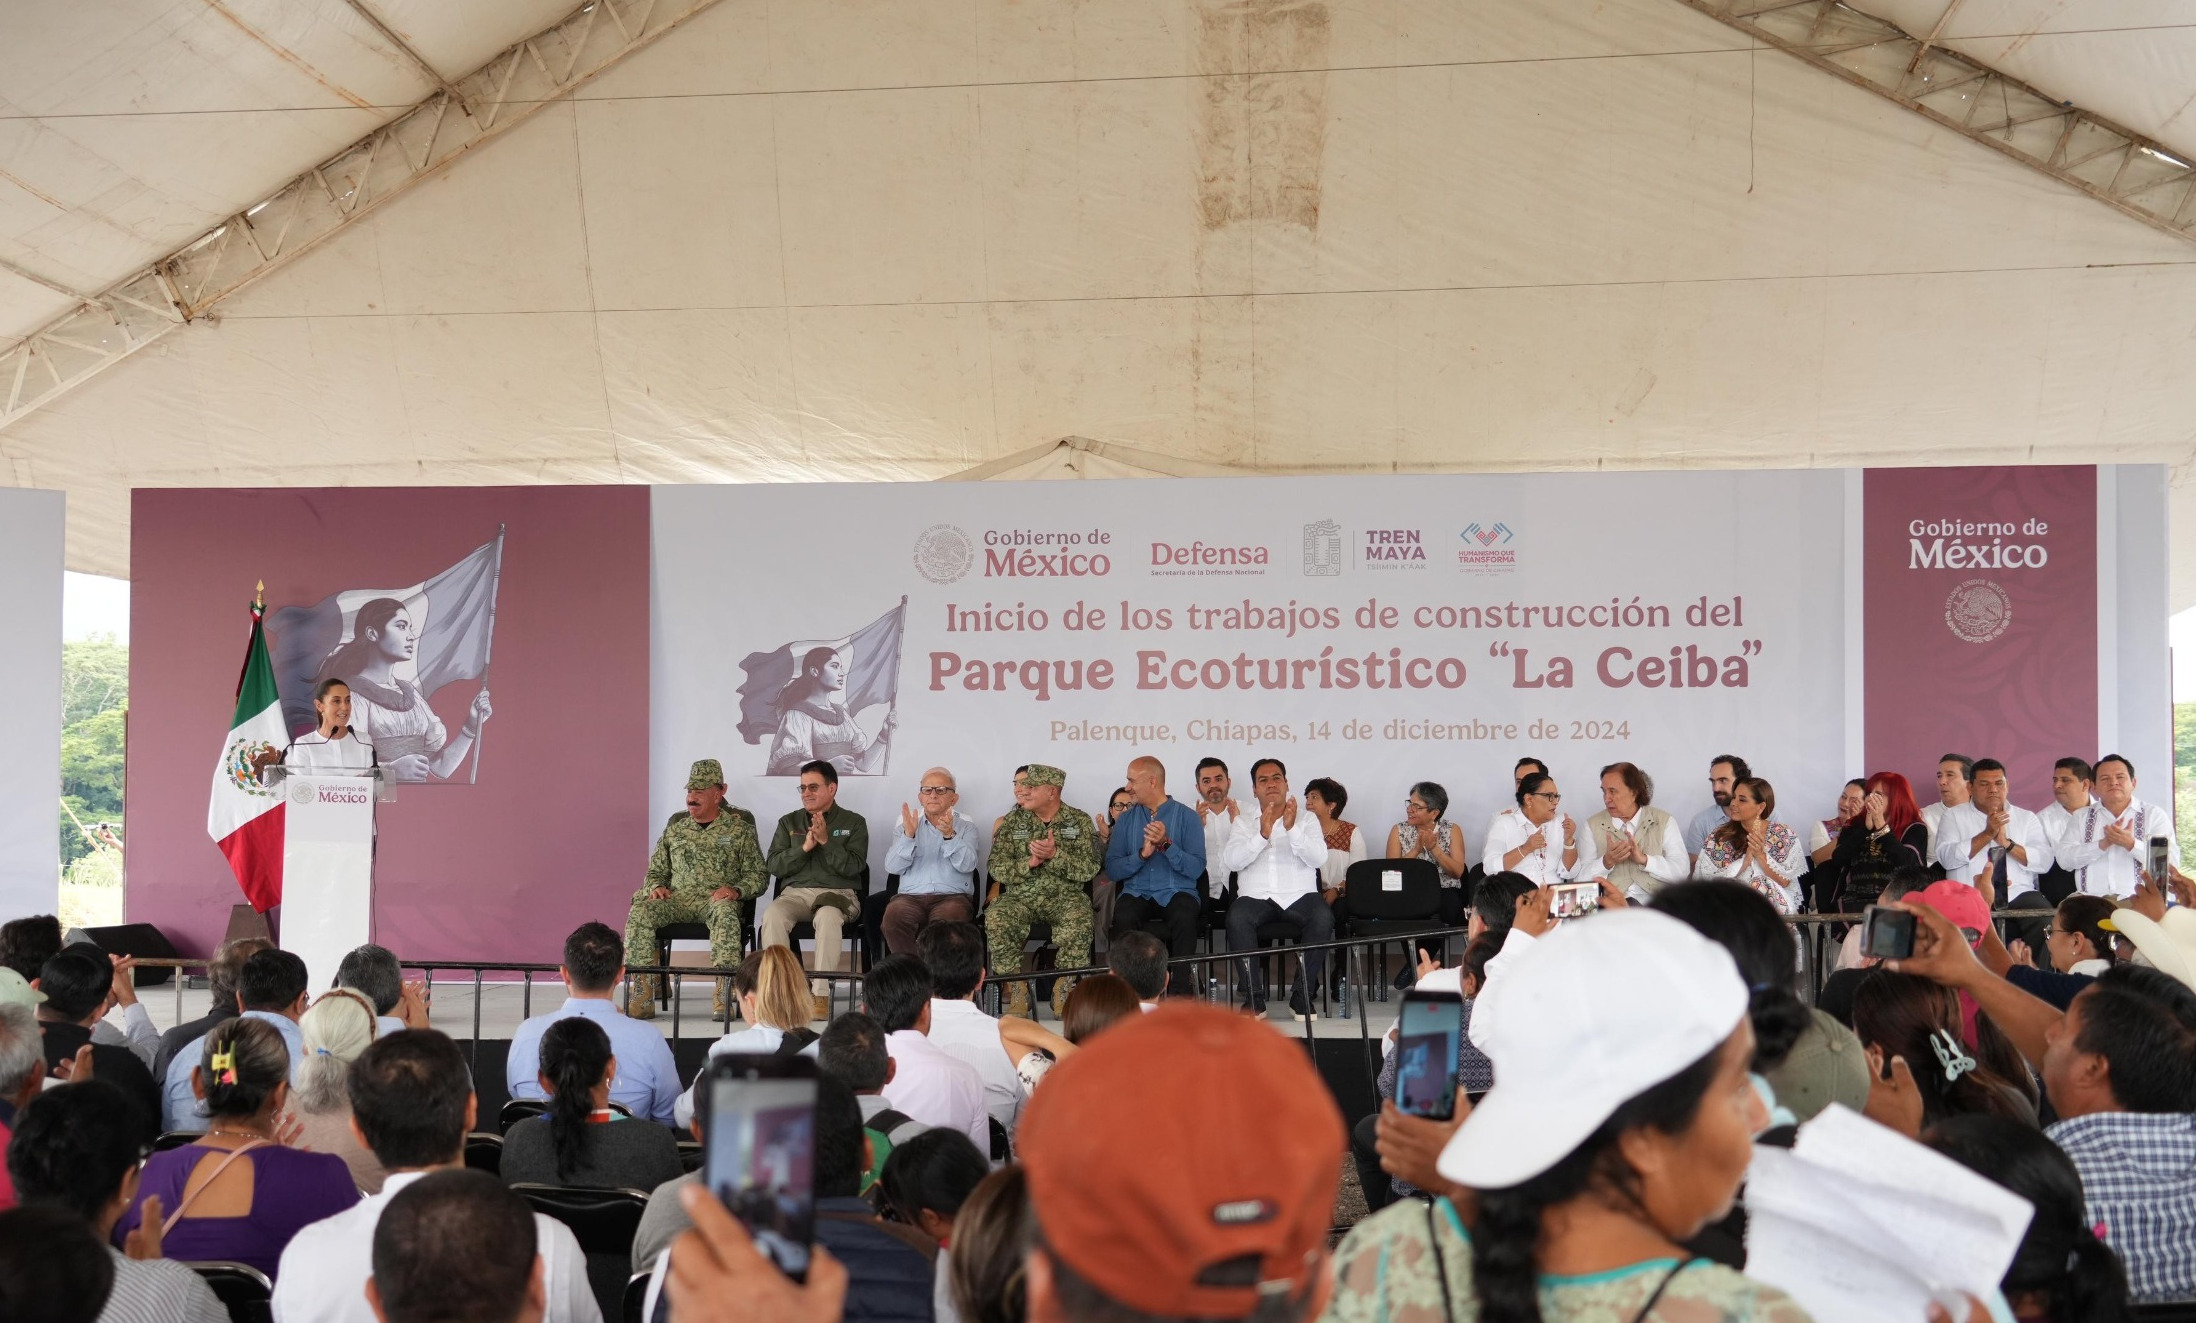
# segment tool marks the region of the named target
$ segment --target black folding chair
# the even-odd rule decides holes
[[[199,1274],[227,1310],[233,1323],[271,1323],[272,1282],[258,1269],[242,1263],[227,1261],[200,1261],[185,1265]]]
[[[464,1163],[467,1168],[481,1171],[500,1178],[500,1169],[503,1149],[503,1140],[501,1134],[486,1132],[472,1132],[467,1135],[464,1148]]]
[[[509,1187],[539,1213],[554,1218],[571,1230],[586,1256],[589,1280],[604,1318],[623,1317],[623,1303],[631,1275],[631,1247],[649,1195],[635,1189],[598,1189],[515,1183]]]
[[[1344,882],[1348,935],[1353,938],[1394,938],[1404,943],[1406,961],[1411,960],[1410,936],[1452,930],[1440,920],[1440,874],[1434,862],[1422,859],[1367,859],[1350,864]],[[1379,1000],[1387,1000],[1387,980],[1375,977],[1368,983]],[[1353,981],[1357,972],[1358,947],[1350,949]]]

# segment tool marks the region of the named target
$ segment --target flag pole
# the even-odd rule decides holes
[[[904,648],[905,613],[909,598],[903,593],[897,610],[900,617],[895,632],[894,660],[892,669],[893,681],[893,698],[887,713],[896,717],[898,680]],[[877,774],[881,776],[889,775],[889,767],[892,754],[892,745],[888,744],[883,765]]]
[[[497,537],[494,569],[492,573],[488,639],[484,653],[480,689],[476,694],[487,689],[492,660],[494,632],[497,605],[500,589],[500,576],[503,547],[507,525],[499,522]],[[474,736],[469,784],[477,784],[477,776],[485,730],[484,723]]]

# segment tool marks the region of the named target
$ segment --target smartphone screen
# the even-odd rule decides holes
[[[1551,916],[1558,920],[1579,917],[1598,909],[1600,894],[1598,885],[1592,882],[1551,884]]]
[[[1454,993],[1413,991],[1404,995],[1398,1023],[1395,1099],[1400,1111],[1427,1119],[1448,1120],[1455,1114],[1463,1025],[1462,999]]]
[[[712,1060],[704,1138],[704,1178],[709,1188],[746,1227],[760,1249],[792,1279],[805,1282],[814,1222],[813,1164],[817,1089],[814,1063],[805,1058],[731,1054]]]
[[[1916,919],[1914,915],[1905,911],[1870,905],[1864,910],[1862,944],[1862,955],[1879,959],[1905,959],[1913,955]]]
[[[2147,868],[2150,877],[2161,893],[2171,895],[2166,883],[2170,875],[2170,843],[2167,837],[2161,835],[2149,837]]]

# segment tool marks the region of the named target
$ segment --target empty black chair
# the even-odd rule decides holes
[[[648,1286],[653,1272],[640,1272],[629,1277],[624,1293],[621,1314],[622,1323],[644,1323],[644,1311]]]
[[[188,1262],[189,1267],[199,1274],[227,1310],[233,1323],[271,1323],[272,1282],[264,1273],[246,1264],[227,1261]]]
[[[1348,915],[1347,934],[1353,938],[1388,938],[1405,939],[1416,934],[1451,930],[1440,919],[1440,875],[1436,864],[1426,859],[1369,859],[1352,863],[1345,874],[1344,895]],[[1375,977],[1376,995],[1385,1000],[1386,981]],[[1354,947],[1350,952],[1353,964],[1358,953]],[[1406,963],[1410,962],[1409,946],[1406,942]]]
[[[464,1163],[467,1168],[481,1171],[500,1178],[500,1167],[504,1141],[500,1134],[485,1132],[472,1132],[467,1135],[464,1148]]]
[[[605,1319],[621,1317],[630,1275],[632,1244],[649,1195],[633,1189],[595,1189],[516,1183],[511,1186],[537,1212],[560,1221],[571,1230],[585,1254],[590,1284]]]

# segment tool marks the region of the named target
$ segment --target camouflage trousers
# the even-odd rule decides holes
[[[1024,949],[1032,922],[1050,923],[1059,968],[1080,968],[1089,965],[1093,925],[1092,903],[1082,889],[1061,881],[1029,883],[1003,892],[984,912],[992,971],[999,976],[1017,975],[1022,969]],[[1063,979],[1055,983],[1053,1002],[1056,1013],[1063,1007],[1072,981]],[[1017,985],[1009,1000],[1011,1008],[1026,1008],[1026,985]]]
[[[711,964],[734,969],[741,963],[743,951],[740,899],[713,901],[706,894],[675,892],[667,900],[644,896],[631,905],[625,937],[626,962],[633,967],[658,964],[657,933],[661,927],[676,923],[704,923],[709,928]],[[629,1001],[635,1005],[651,1003],[655,994],[655,977],[634,975],[629,984]]]

